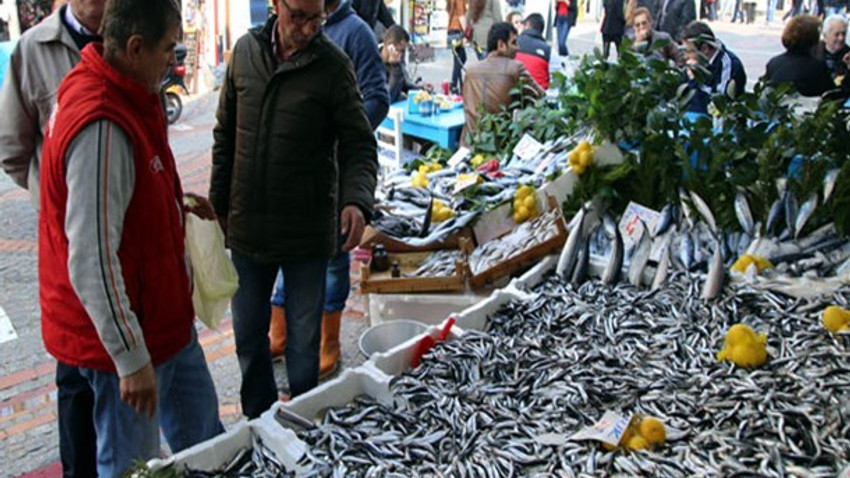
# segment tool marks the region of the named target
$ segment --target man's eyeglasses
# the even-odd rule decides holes
[[[649,26],[649,22],[647,21],[640,21],[642,22],[637,22],[633,25],[636,27],[645,27]]]
[[[327,17],[323,11],[313,14],[309,14],[299,10],[293,10],[285,0],[281,0],[281,2],[286,9],[292,22],[301,26],[313,23],[319,22],[320,25],[324,25]]]

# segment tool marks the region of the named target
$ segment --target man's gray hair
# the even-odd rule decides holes
[[[105,48],[114,53],[125,48],[130,37],[134,35],[141,35],[145,44],[152,47],[158,43],[163,37],[168,28],[181,25],[180,5],[173,0],[108,0],[105,7],[101,30],[104,41]]]
[[[838,14],[834,14],[824,19],[823,30],[824,35],[840,24],[842,29],[847,30],[848,26],[848,20],[842,15]]]

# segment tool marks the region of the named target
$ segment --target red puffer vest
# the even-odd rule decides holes
[[[144,337],[135,336],[119,316],[117,321],[127,348],[135,348],[143,339],[155,365],[165,362],[189,343],[194,315],[184,253],[184,232],[181,205],[182,191],[167,137],[167,129],[159,97],[116,71],[102,59],[102,44],[91,44],[82,51],[81,61],[68,75],[60,86],[57,107],[48,126],[43,149],[41,176],[41,210],[39,220],[39,265],[42,332],[47,350],[60,361],[72,365],[114,372],[114,364],[100,341],[95,328],[70,282],[68,268],[68,241],[64,231],[67,196],[64,159],[69,145],[82,128],[94,121],[105,119],[115,122],[130,138],[134,147],[135,184],[132,198],[126,213],[118,255],[131,307],[139,320]]]

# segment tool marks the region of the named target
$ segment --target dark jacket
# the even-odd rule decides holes
[[[221,92],[215,127],[210,192],[209,197],[219,216],[227,218],[227,240],[230,247],[261,263],[277,263],[289,260],[330,258],[336,251],[338,232],[338,213],[343,205],[357,205],[369,219],[373,207],[377,168],[376,143],[364,109],[350,60],[326,35],[320,33],[302,51],[280,63],[273,53],[271,35],[276,19],[274,15],[264,26],[253,29],[237,41]]]
[[[356,15],[349,2],[346,0],[329,16],[324,27],[325,34],[348,55],[355,69],[357,81],[363,100],[370,124],[373,129],[377,128],[386,116],[389,108],[389,96],[387,88],[387,81],[379,51],[373,33],[366,23]]]
[[[832,78],[834,79],[838,76],[845,76],[848,72],[847,66],[843,60],[844,56],[850,51],[850,46],[844,44],[841,49],[834,53],[827,52],[824,42],[821,40],[816,51],[815,57],[825,62]]]
[[[655,23],[658,25],[660,31],[667,32],[676,42],[680,41],[681,32],[684,27],[692,21],[696,20],[696,12],[693,0],[666,0],[666,9],[663,0],[660,2],[659,17]]]
[[[374,29],[379,20],[386,29],[395,24],[391,14],[385,4],[383,0],[352,0],[352,6],[355,12],[369,25],[370,29]]]
[[[603,35],[618,36],[622,36],[624,33],[626,23],[623,0],[604,0],[603,6],[604,10],[604,18],[600,30]]]
[[[772,58],[767,65],[765,75],[768,83],[776,85],[783,83],[792,83],[795,89],[803,96],[819,96],[835,87],[825,62],[807,53],[798,53],[786,52]]]
[[[702,113],[708,113],[708,106],[714,94],[728,94],[729,83],[734,81],[734,96],[737,97],[744,92],[747,80],[745,71],[741,61],[736,55],[721,45],[712,62],[707,66],[711,76],[701,83],[697,80],[690,80],[688,85],[696,91],[687,110]]]
[[[399,63],[384,63],[388,80],[388,86],[390,102],[394,103],[403,99],[406,94],[412,89],[418,86],[410,81],[404,63]]]
[[[551,55],[551,46],[546,42],[541,33],[530,29],[525,29],[519,36],[517,40],[518,44],[518,52],[516,56],[517,60],[523,63],[531,75],[542,88],[548,89],[550,82],[549,66]]]

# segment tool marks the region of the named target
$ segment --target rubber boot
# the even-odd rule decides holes
[[[271,355],[273,361],[283,360],[285,356],[286,342],[287,334],[285,308],[273,305],[272,304],[271,309],[270,331],[269,334]]]
[[[342,311],[337,311],[333,312],[324,312],[322,318],[320,349],[320,380],[325,378],[334,373],[337,369],[339,365],[340,351],[340,344],[339,340],[341,323]]]

